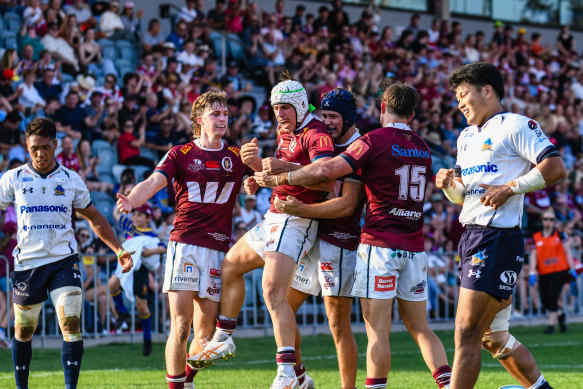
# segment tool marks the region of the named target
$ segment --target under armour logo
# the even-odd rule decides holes
[[[330,102],[329,101],[325,101],[323,105],[324,106],[329,106],[330,104]]]
[[[77,361],[72,361],[74,362],[68,361],[67,362],[67,366],[74,365],[74,366],[78,366],[79,364],[79,362]]]
[[[26,365],[20,367],[19,366],[15,366],[15,370],[17,371],[22,370],[26,370]]]
[[[73,279],[80,278],[80,274],[76,273],[74,273],[73,277],[75,278]]]
[[[475,276],[477,280],[478,278],[479,280],[481,273],[481,271],[480,270],[474,271],[471,269],[469,269],[468,276],[469,277]]]
[[[28,188],[30,189],[24,188],[23,189],[23,194],[26,194],[28,190],[29,193],[33,193],[33,188]]]

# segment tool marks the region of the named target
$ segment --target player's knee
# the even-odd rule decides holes
[[[110,293],[117,292],[120,288],[120,283],[119,279],[116,275],[112,275],[108,282],[108,285]]]
[[[489,331],[485,333],[482,339],[482,347],[492,354],[493,359],[505,359],[522,344],[513,337],[507,330],[503,331],[491,332]]]
[[[464,323],[460,324],[456,323],[455,336],[456,346],[458,345],[462,346],[465,345],[469,345],[478,343],[479,344],[481,336],[483,335],[478,328],[468,325]]]
[[[64,340],[70,342],[81,341],[82,337],[80,330],[80,318],[76,316],[66,316],[62,318],[61,317],[59,322],[63,337]]]
[[[263,296],[266,303],[267,304],[272,306],[277,305],[283,302],[287,301],[285,297],[286,293],[285,289],[279,285],[271,281],[267,281],[263,283]]]
[[[82,340],[80,329],[80,323],[81,309],[83,301],[81,288],[73,286],[66,286],[54,290],[50,292],[51,298],[55,307],[59,321],[59,325],[63,334],[64,341],[72,342]]]
[[[145,316],[149,314],[149,310],[147,302],[147,300],[139,298],[136,298],[136,307],[138,311],[138,312],[141,316]]]
[[[15,336],[18,341],[30,341],[34,334],[38,321],[39,314],[43,303],[41,303],[28,306],[15,304],[14,306],[15,322]]]

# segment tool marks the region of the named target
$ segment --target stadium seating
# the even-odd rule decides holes
[[[118,51],[119,57],[127,60],[133,64],[134,68],[136,67],[138,59],[138,54],[135,47],[134,43],[125,40],[121,40],[116,43],[116,47]]]
[[[154,150],[147,147],[144,147],[140,148],[140,156],[156,161],[159,159],[158,152]]]
[[[115,220],[113,216],[113,210],[115,203],[113,199],[107,194],[103,192],[99,191],[91,191],[90,194],[92,202],[102,215],[107,219],[110,224],[114,224]]]
[[[21,16],[14,12],[6,12],[4,15],[4,22],[6,29],[6,31],[8,31],[16,33],[19,31],[22,21],[22,20]]]
[[[6,30],[8,31],[4,31],[2,36],[3,42],[3,46],[6,48],[10,48],[17,49],[18,44],[16,43],[18,42],[17,37],[17,33],[12,31]]]

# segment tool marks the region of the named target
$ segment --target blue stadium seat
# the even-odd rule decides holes
[[[96,42],[102,47],[110,46],[115,47],[115,42],[109,39],[105,38],[97,40],[99,41]]]
[[[210,39],[212,43],[212,47],[215,53],[216,57],[220,59],[222,56],[222,34],[219,32],[215,31],[211,31],[209,35]],[[228,46],[225,47],[228,49]]]
[[[123,77],[128,73],[135,73],[136,69],[136,67],[132,65],[124,65],[118,68],[119,78],[121,80],[123,80]]]
[[[109,148],[101,148],[96,155],[100,157],[100,161],[96,168],[99,175],[103,172],[107,172],[111,173],[114,165],[116,165],[117,161],[117,153],[113,149]]]
[[[99,156],[99,151],[102,149],[110,149],[114,150],[113,146],[108,142],[104,140],[96,140],[92,142],[91,146],[92,150],[92,154],[95,156]]]
[[[141,147],[140,150],[140,156],[156,161],[159,159],[158,152],[154,150],[147,147]]]
[[[99,181],[109,183],[113,185],[115,184],[113,175],[111,172],[111,170],[110,170],[106,172],[98,172],[99,178],[98,176]]]
[[[120,183],[121,179],[121,175],[123,171],[129,167],[129,166],[117,164],[113,166],[112,170],[113,176],[115,180],[116,183]]]
[[[12,31],[3,31],[3,35],[4,47],[6,48],[10,48],[17,49],[17,33]]]
[[[144,180],[144,173],[148,172],[152,172],[152,168],[146,166],[136,165],[132,165],[132,167],[135,173],[136,178],[136,182],[140,182]]]
[[[94,202],[94,204],[97,209],[106,219],[111,225],[115,224],[115,219],[113,216],[113,210],[115,206],[113,199],[106,194],[102,192],[96,192],[98,193],[102,193],[108,197]]]
[[[138,54],[135,45],[131,42],[123,40],[119,40],[116,44],[117,49],[120,57],[132,62],[133,65],[136,65],[138,61]]]
[[[230,58],[239,62],[243,62],[245,59],[245,54],[242,42],[239,37],[235,34],[229,34],[227,41],[227,47]]]
[[[112,45],[113,46],[108,46],[102,47],[102,54],[103,58],[109,59],[113,61],[115,61],[118,57],[118,53],[116,48]]]
[[[14,12],[6,12],[4,15],[4,21],[6,29],[5,34],[7,30],[8,31],[16,33],[20,30],[20,25],[21,27],[22,20],[21,16]]]
[[[0,40],[2,37],[5,29],[5,25],[4,20],[0,14]]]

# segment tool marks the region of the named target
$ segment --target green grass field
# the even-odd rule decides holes
[[[113,344],[85,349],[79,388],[167,388],[165,379],[164,344],[156,344],[150,358],[144,358],[141,354],[141,344]],[[512,331],[516,338],[529,347],[546,377],[556,389],[583,389],[583,324],[572,324],[566,334],[542,335],[543,327],[516,327]],[[271,338],[237,339],[237,357],[233,360],[217,362],[217,365],[199,373],[195,379],[197,389],[214,388],[268,388],[275,375],[275,341]],[[420,352],[407,333],[401,332],[391,334],[392,352],[392,366],[388,382],[390,388],[437,388],[421,357]],[[330,336],[304,336],[304,360],[309,373],[315,379],[317,389],[339,388],[340,384],[333,343]],[[34,349],[31,367],[30,388],[62,388],[64,384],[59,350],[46,350]],[[482,353],[482,370],[476,388],[489,389],[515,383],[511,376],[488,354]],[[0,388],[15,388],[10,350],[0,350]],[[360,388],[364,388],[366,335],[356,334],[361,355],[357,383]],[[453,331],[439,331],[438,335],[444,343],[451,362],[453,345]]]

